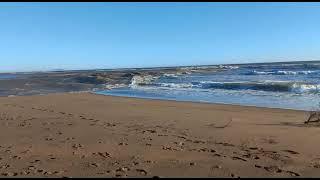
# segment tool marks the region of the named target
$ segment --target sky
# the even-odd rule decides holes
[[[173,66],[263,62],[315,60],[320,60],[320,3],[243,3],[217,3],[213,2],[199,3],[108,3],[55,3],[0,3],[0,72],[23,71],[41,71],[57,69],[90,69]]]

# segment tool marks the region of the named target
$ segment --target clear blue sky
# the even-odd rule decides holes
[[[320,59],[320,3],[0,3],[0,71],[25,71],[59,69],[81,69],[166,66],[204,64],[239,63],[272,61],[309,60]]]

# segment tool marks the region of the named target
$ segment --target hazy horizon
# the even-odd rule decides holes
[[[311,60],[301,61],[297,60],[295,61],[281,61],[263,62],[245,63],[237,63],[223,64],[225,63],[217,64],[202,64],[188,65],[170,66],[157,66],[139,67],[128,67],[110,68],[102,68],[84,69],[86,68],[80,69],[59,69],[55,68],[46,70],[42,70],[26,71],[0,71],[0,73],[23,73],[42,72],[61,71],[82,71],[99,70],[108,69],[112,70],[123,69],[139,69],[158,68],[170,68],[179,67],[198,66],[208,66],[227,65],[236,65],[255,64],[263,64],[282,63],[286,63],[305,62],[320,62],[320,60]]]

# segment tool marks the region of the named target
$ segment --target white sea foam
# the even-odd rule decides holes
[[[160,83],[159,85],[162,87],[177,88],[191,88],[194,86],[190,83]]]
[[[107,89],[113,89],[117,88],[128,87],[128,85],[124,84],[108,84],[104,87]]]
[[[309,70],[305,71],[287,71],[283,70],[273,71],[258,71],[254,70],[246,74],[251,75],[305,75],[319,73],[320,71],[313,71]]]
[[[156,79],[160,77],[148,75],[144,76],[135,75],[131,80],[131,85],[130,83],[129,87],[134,88],[140,85],[145,85],[149,84]]]
[[[320,91],[320,85],[318,84],[305,84],[294,83],[291,87],[291,91],[298,93],[319,93]]]
[[[166,73],[162,76],[167,77],[177,78],[178,76],[179,75],[183,75],[180,73],[172,74]]]
[[[164,88],[181,89],[206,89],[213,90],[217,89],[232,90],[241,91],[248,90],[261,91],[278,92],[282,92],[305,93],[320,93],[320,84],[307,84],[302,82],[280,81],[269,81],[251,82],[247,81],[229,82],[202,81],[199,82],[185,83],[153,83],[147,84],[151,87],[157,88],[158,87]]]

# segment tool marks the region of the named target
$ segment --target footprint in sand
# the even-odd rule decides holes
[[[287,152],[291,154],[300,154],[298,152],[290,150],[282,150],[283,152]]]
[[[83,148],[83,145],[79,143],[78,144],[74,144],[73,143],[72,148],[77,149]]]
[[[165,150],[174,151],[178,151],[178,149],[170,147],[171,146],[163,146],[162,149]]]
[[[22,157],[16,155],[14,156],[10,157],[13,159],[22,159]]]
[[[234,156],[231,158],[234,160],[238,160],[245,161],[246,163],[247,160],[240,157]]]
[[[47,137],[44,139],[47,141],[53,141],[54,139],[55,138]]]
[[[37,163],[42,162],[38,159],[35,160],[29,163]]]
[[[175,136],[178,138],[183,139],[188,139],[186,137],[182,136]]]
[[[216,157],[219,157],[223,156],[217,153],[216,153],[212,155]]]
[[[112,156],[107,152],[100,152],[96,153],[91,153],[94,155],[98,155],[104,158],[109,158]]]
[[[230,143],[224,142],[216,142],[215,144],[223,145],[224,146],[234,147],[236,146]]]
[[[117,144],[121,146],[128,145],[128,144],[124,142],[120,142],[122,143]]]
[[[90,163],[89,166],[92,167],[96,168],[100,166],[100,164],[98,163],[92,162],[94,163]]]
[[[262,168],[269,172],[274,173],[287,173],[291,175],[292,176],[300,176],[300,174],[292,171],[289,171],[281,169],[277,166],[265,166],[255,165],[256,168]]]
[[[169,135],[162,134],[158,134],[158,136],[167,136]]]
[[[320,168],[320,163],[313,163],[312,166],[314,168]]]
[[[114,171],[119,172],[125,172],[123,173],[130,171],[130,168],[126,167],[120,167]]]
[[[8,164],[4,164],[6,165],[2,165],[0,168],[1,169],[6,169],[10,167],[10,165]]]
[[[288,173],[292,176],[299,176],[301,175],[297,173],[292,171],[285,171]]]
[[[195,140],[192,142],[197,144],[200,143],[205,144],[205,141],[197,140]]]
[[[136,171],[143,175],[147,175],[147,171],[143,169],[136,169]]]
[[[1,173],[1,175],[6,176],[16,176],[19,174],[15,172],[3,172],[5,173]]]
[[[231,173],[230,175],[231,177],[235,177],[240,178],[240,176],[235,175],[237,174]]]

